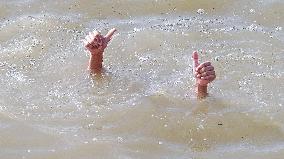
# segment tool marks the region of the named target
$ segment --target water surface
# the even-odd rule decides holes
[[[53,159],[130,158],[189,158],[200,159],[207,158],[218,159],[222,158],[279,159],[284,155],[283,105],[284,85],[283,81],[284,39],[283,27],[284,21],[284,3],[280,0],[227,1],[223,0],[147,0],[121,0],[117,1],[77,0],[47,1],[35,0],[0,0],[0,156],[5,159],[24,158],[32,159],[43,158]],[[101,80],[92,80],[86,70],[88,58],[80,40],[90,31],[97,29],[104,33],[115,26],[118,32],[105,52],[104,66],[108,71]],[[191,71],[191,52],[198,49],[202,61],[211,61],[216,68],[217,78],[209,87],[210,96],[203,100],[197,100],[194,93],[194,81]]]

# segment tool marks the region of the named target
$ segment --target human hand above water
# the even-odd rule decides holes
[[[89,50],[91,55],[89,61],[88,69],[92,72],[90,73],[99,73],[102,71],[103,55],[104,50],[107,46],[112,37],[116,30],[114,27],[113,29],[109,30],[109,32],[104,36],[103,36],[97,31],[90,32],[83,40],[85,48]]]
[[[200,86],[206,86],[216,78],[216,76],[214,68],[211,64],[211,62],[206,62],[199,64],[199,61],[198,54],[195,50],[192,55],[193,63],[193,72],[196,79],[196,84]]]
[[[92,55],[96,55],[104,52],[104,50],[107,46],[109,42],[112,38],[112,37],[116,30],[114,27],[113,29],[109,30],[109,32],[104,36],[99,33],[101,32],[96,31],[90,32],[89,35],[87,35],[83,41],[85,48],[89,50],[91,54]]]

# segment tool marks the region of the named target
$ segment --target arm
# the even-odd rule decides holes
[[[203,98],[207,96],[208,94],[207,89],[207,85],[205,86],[200,85],[196,83],[196,89],[197,97],[199,98]]]
[[[97,73],[101,72],[102,68],[103,56],[103,51],[95,55],[93,54],[90,55],[88,70],[92,73]]]
[[[86,49],[89,50],[90,54],[89,64],[88,68],[90,71],[90,72],[95,74],[97,73],[101,73],[102,69],[103,55],[104,51],[116,30],[115,28],[109,31],[106,36],[103,36],[97,31],[90,32],[89,35],[87,35],[83,41]]]
[[[198,53],[196,52],[194,52],[192,56],[193,60],[193,70],[196,80],[196,91],[197,95],[199,98],[203,98],[207,96],[208,95],[207,88],[208,84],[213,81],[216,77],[215,70],[214,72],[214,67],[212,66],[210,62],[205,62],[201,64],[199,64],[198,57]]]

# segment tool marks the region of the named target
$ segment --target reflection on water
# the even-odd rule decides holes
[[[148,158],[263,158],[282,158],[284,138],[283,129],[283,81],[283,21],[283,12],[284,4],[281,0],[250,1],[236,1],[205,0],[199,1],[161,1],[111,1],[103,2],[84,0],[47,1],[31,0],[22,1],[14,0],[7,1],[3,0],[0,4],[0,119],[0,153],[3,158]],[[105,32],[114,26],[119,30],[106,51],[104,62],[106,72],[100,76],[91,77],[86,70],[89,55],[84,50],[80,40],[90,31],[95,28]],[[200,101],[196,99],[194,92],[194,80],[191,73],[191,54],[192,50],[200,50],[202,61],[211,60],[216,69],[217,79],[210,87],[210,97]]]

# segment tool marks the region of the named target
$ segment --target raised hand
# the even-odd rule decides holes
[[[114,27],[113,29],[109,30],[109,32],[104,36],[101,35],[100,32],[96,31],[90,32],[89,35],[87,35],[83,41],[85,48],[89,50],[91,54],[91,55],[95,55],[101,53],[103,53],[105,48],[106,48],[109,42],[112,38],[112,37],[116,30]]]
[[[108,44],[116,30],[117,29],[113,28],[104,36],[103,36],[97,31],[90,32],[83,40],[83,41],[85,48],[89,50],[91,55],[90,57],[88,69],[92,72],[90,73],[99,73],[102,71],[103,53]]]
[[[198,88],[202,87],[206,87],[206,89],[204,88],[199,89],[203,91],[204,91],[203,94],[207,94],[207,85],[211,82],[216,78],[216,76],[214,68],[211,64],[210,62],[206,62],[199,64],[198,52],[193,52],[192,56],[193,62],[193,72],[196,79],[196,83]]]
[[[196,79],[197,84],[201,85],[202,86],[206,86],[216,78],[216,77],[215,73],[214,68],[211,64],[211,62],[206,62],[199,64],[198,52],[194,52],[192,55],[193,61],[194,74]]]

